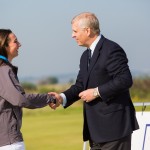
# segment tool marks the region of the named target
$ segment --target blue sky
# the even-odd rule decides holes
[[[111,1],[103,0],[78,0],[74,1],[68,0],[57,0],[53,1],[47,0],[28,0],[24,1],[16,0],[11,1],[9,0],[0,0],[0,28],[10,28],[15,33],[22,45],[19,51],[19,57],[14,59],[13,64],[19,66],[19,77],[26,77],[31,76],[36,77],[56,75],[72,73],[77,73],[79,69],[79,63],[80,57],[85,48],[83,47],[79,47],[71,36],[72,31],[71,28],[71,19],[76,15],[82,12],[88,11],[96,14],[100,22],[101,32],[105,37],[118,43],[126,52],[129,60],[129,64],[131,71],[138,71],[150,73],[150,52],[149,48],[150,38],[150,0],[115,0]]]

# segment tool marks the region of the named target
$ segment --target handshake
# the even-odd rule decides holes
[[[98,89],[99,88],[90,88],[92,89],[88,89],[83,91],[79,93],[78,97],[82,100],[87,103],[92,101],[97,98],[101,96],[100,95]],[[51,102],[50,104],[49,102],[49,106],[53,109],[57,109],[55,108],[59,107],[60,104],[63,104],[63,97],[59,94],[55,92],[49,92],[48,94],[52,97]]]
[[[55,109],[60,106],[60,104],[63,104],[63,99],[58,93],[52,92],[47,93],[51,96],[51,101],[50,99],[51,103],[49,103],[49,105],[52,109],[56,110]]]

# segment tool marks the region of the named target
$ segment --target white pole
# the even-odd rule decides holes
[[[83,150],[87,150],[87,142],[86,140],[83,144]]]

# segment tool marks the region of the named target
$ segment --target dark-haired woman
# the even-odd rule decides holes
[[[40,108],[47,106],[53,100],[51,96],[47,94],[26,94],[24,90],[20,84],[18,80],[17,73],[17,67],[13,66],[11,62],[17,55],[18,57],[18,52],[19,48],[21,45],[18,40],[14,33],[10,30],[4,29],[0,29],[0,150],[25,150],[25,148],[21,131],[20,132],[22,121],[22,109],[23,107],[31,109]]]

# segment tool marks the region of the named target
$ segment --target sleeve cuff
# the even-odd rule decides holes
[[[99,96],[101,97],[100,93],[98,89],[98,87],[95,88]]]
[[[67,99],[64,93],[60,93],[61,98],[62,96],[63,101],[62,105],[64,108],[67,102]]]

